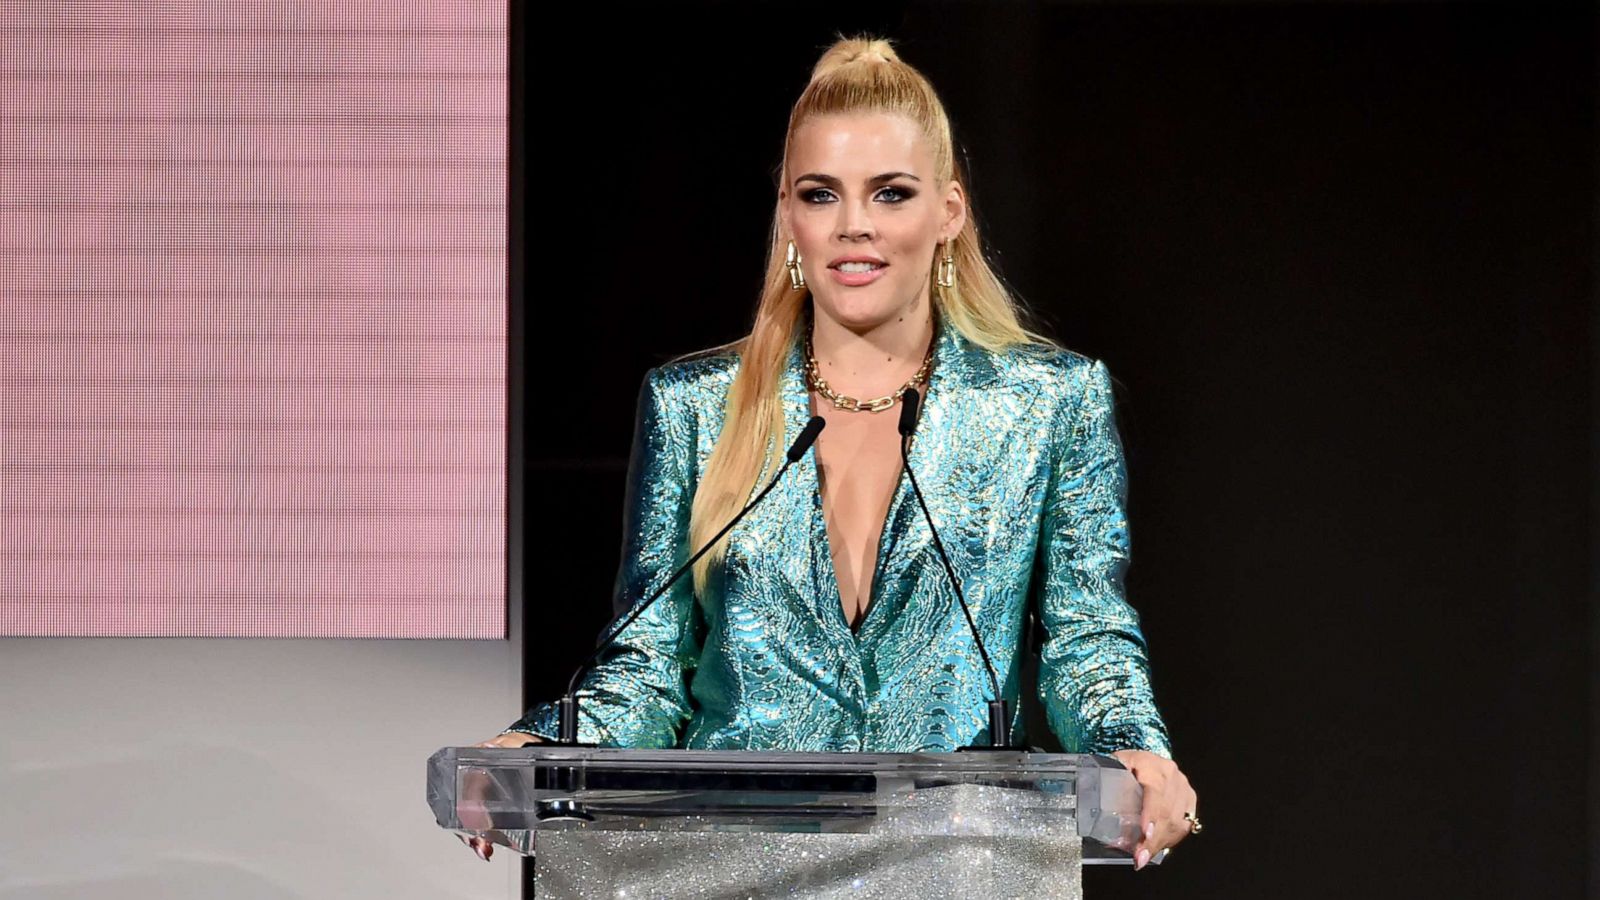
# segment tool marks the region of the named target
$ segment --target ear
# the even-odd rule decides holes
[[[940,241],[947,241],[959,235],[964,227],[967,215],[967,201],[964,190],[959,182],[952,180],[946,190],[944,208],[945,215],[940,231]]]
[[[780,236],[792,236],[794,232],[791,221],[789,195],[787,191],[780,188],[778,196],[778,211],[780,231]]]

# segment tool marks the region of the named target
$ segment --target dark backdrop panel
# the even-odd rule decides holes
[[[603,6],[515,23],[513,123],[528,147],[512,196],[527,235],[527,509],[560,525],[528,543],[529,697],[554,696],[603,620],[618,554],[621,483],[639,378],[649,365],[743,333],[756,295],[786,112],[832,31],[882,30],[941,88],[971,162],[976,213],[1004,273],[1065,345],[1105,360],[1116,376],[1131,473],[1134,557],[1128,588],[1151,637],[1157,691],[1210,828],[1158,872],[1093,871],[1093,897],[1583,896],[1593,841],[1588,731],[1593,470],[1594,16],[1588,8],[1511,5],[938,5],[876,9],[684,6],[653,12]]]

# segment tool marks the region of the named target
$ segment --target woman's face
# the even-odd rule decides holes
[[[958,183],[934,184],[933,152],[911,119],[890,113],[824,115],[807,121],[795,133],[789,156],[789,181],[779,190],[782,225],[802,256],[802,269],[818,313],[859,334],[886,323],[925,310],[936,249],[940,242],[959,234],[965,218],[965,198]]]

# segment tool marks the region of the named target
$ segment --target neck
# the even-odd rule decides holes
[[[813,310],[813,350],[824,378],[840,393],[863,398],[891,393],[904,384],[922,365],[934,337],[934,325],[928,302],[915,304],[914,311],[899,315],[867,331],[854,331]]]

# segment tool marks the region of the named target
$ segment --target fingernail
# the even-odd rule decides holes
[[[1141,869],[1148,864],[1150,857],[1150,852],[1145,848],[1140,848],[1135,855],[1135,870]]]
[[[473,849],[481,859],[488,862],[488,856],[484,846],[480,845],[475,845]]]

